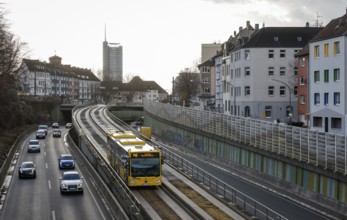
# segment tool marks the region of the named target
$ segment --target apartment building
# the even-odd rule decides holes
[[[309,92],[310,100],[309,104],[310,112],[310,128],[313,129],[324,132],[330,132],[345,135],[347,134],[346,125],[347,120],[346,119],[347,114],[346,99],[347,80],[346,75],[346,44],[347,40],[346,36],[347,26],[347,14],[332,20],[309,44],[309,73],[310,87]]]
[[[310,119],[309,98],[309,50],[309,44],[308,44],[301,50],[296,55],[297,59],[298,79],[297,102],[298,100],[298,122],[302,122],[304,127],[309,127],[310,123]]]
[[[88,69],[80,68],[69,65],[65,65],[61,64],[62,58],[55,55],[49,58],[49,63],[37,60],[23,59],[19,69],[18,70],[18,75],[20,76],[21,88],[20,93],[24,95],[43,96],[60,96],[64,101],[77,104],[87,102],[95,102],[99,97],[99,92],[100,80]]]
[[[307,25],[303,27],[264,27],[260,29],[257,24],[255,29],[236,38],[228,53],[226,59],[222,82],[225,91],[223,95],[224,113],[233,115],[256,118],[268,121],[298,121],[297,100],[297,69],[295,55],[323,28],[310,27]]]

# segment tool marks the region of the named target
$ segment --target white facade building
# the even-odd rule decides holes
[[[346,20],[347,18],[347,14],[339,18],[332,20],[316,37],[309,45],[309,75],[310,87],[309,91],[310,99],[309,105],[310,111],[311,130],[312,129],[324,132],[330,132],[338,134],[346,135],[347,118],[346,93],[347,86],[346,67],[346,58],[347,40],[346,36],[347,26]]]

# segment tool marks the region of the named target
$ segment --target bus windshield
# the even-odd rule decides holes
[[[158,158],[132,158],[131,169],[131,176],[135,177],[148,176],[160,176],[160,159]]]

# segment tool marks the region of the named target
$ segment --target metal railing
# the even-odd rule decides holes
[[[243,212],[247,213],[249,215],[258,219],[266,219],[270,220],[274,219],[279,220],[283,220],[288,219],[273,210],[258,202],[252,198],[239,191],[226,183],[207,172],[185,159],[181,156],[171,151],[167,148],[163,147],[162,150],[163,154],[165,157],[165,162],[185,173],[188,176],[199,182],[207,187],[230,202],[229,204],[236,207]]]
[[[316,131],[309,129],[280,124],[249,118],[225,115],[221,113],[201,110],[156,102],[145,101],[144,106],[144,110],[165,120],[169,120],[192,129],[204,132],[226,139],[250,146],[251,147],[268,151],[309,164],[334,172],[340,173],[346,175],[347,173],[347,141],[346,136]]]

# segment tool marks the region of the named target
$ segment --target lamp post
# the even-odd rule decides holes
[[[291,125],[292,116],[292,112],[291,97],[291,90],[290,86],[286,83],[276,79],[272,79],[270,80],[275,81],[281,83],[287,87],[289,91],[289,112],[288,116],[289,116],[290,123]]]

